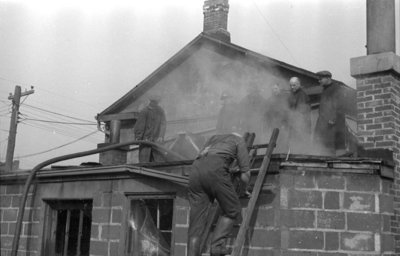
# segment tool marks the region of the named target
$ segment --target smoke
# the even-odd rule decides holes
[[[279,68],[269,65],[251,62],[241,56],[233,59],[217,53],[219,49],[210,49],[204,47],[195,52],[179,65],[173,68],[164,75],[160,72],[155,79],[159,78],[156,84],[130,106],[127,111],[137,111],[146,104],[147,100],[146,96],[152,93],[157,93],[163,97],[160,104],[165,110],[167,117],[167,137],[175,136],[181,132],[195,133],[216,127],[217,117],[223,103],[220,98],[222,93],[226,92],[231,95],[231,102],[236,103],[237,113],[237,122],[241,123],[243,131],[256,132],[256,143],[267,143],[272,132],[273,128],[280,128],[280,133],[275,153],[308,154],[315,154],[322,151],[319,145],[312,144],[312,134],[317,114],[315,110],[309,110],[310,119],[308,127],[304,123],[304,117],[296,110],[291,109],[286,105],[289,95],[289,77],[280,73]],[[279,95],[273,90],[277,85],[280,89]]]

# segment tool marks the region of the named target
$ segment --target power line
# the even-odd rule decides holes
[[[294,57],[289,49],[281,39],[277,32],[276,32],[272,26],[268,21],[259,8],[255,1],[254,0],[252,1],[257,10],[265,22],[270,28],[279,41],[287,51],[288,52],[290,56],[297,65],[300,66],[300,65]]]
[[[43,120],[39,119],[25,118],[24,121],[28,120],[29,121],[48,122],[47,123],[65,124],[78,125],[96,125],[98,124],[90,123],[81,123],[65,122],[57,121]]]
[[[38,111],[34,109],[25,109],[24,112],[19,114],[25,118],[30,118],[43,119],[52,121],[57,122],[71,122],[71,119],[60,116],[53,118],[54,116],[55,115],[44,112]],[[74,132],[78,132],[81,135],[83,131],[89,132],[93,131],[93,129],[89,129],[89,127],[85,126],[80,126],[68,124],[56,124],[56,123],[51,126],[52,129],[57,128],[62,130],[68,133]]]
[[[62,136],[76,139],[77,137],[77,135],[72,134],[56,128],[50,127],[43,125],[37,125],[26,123],[22,121],[21,120],[21,124],[22,124],[33,127],[39,129],[44,130],[53,134],[61,135]],[[86,140],[86,141],[97,145],[98,141],[92,141]],[[96,132],[98,131],[97,129]]]
[[[46,153],[63,147],[70,145],[83,139],[90,136],[98,131],[97,130],[93,132],[83,136],[77,139],[67,143],[50,149],[40,152],[30,154],[21,156],[18,157],[18,159],[29,157],[30,157]]]
[[[50,113],[61,116],[67,117],[75,120],[87,122],[91,122],[91,121],[86,120],[74,117],[59,113],[43,109],[43,108],[36,107],[31,105],[25,104],[25,106],[27,106],[31,108],[37,109],[42,111]],[[92,123],[96,124],[96,122],[92,122]]]

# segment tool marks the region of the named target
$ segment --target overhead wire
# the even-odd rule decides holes
[[[72,120],[61,116],[55,116],[55,115],[44,112],[38,111],[34,109],[25,109],[23,113],[22,111],[20,114],[24,119],[29,118],[41,119],[48,120],[56,122],[61,122],[70,123],[71,121]],[[68,124],[58,124],[54,123],[51,127],[61,129],[68,133],[79,133],[79,137],[83,132],[90,132],[94,130],[86,126],[80,126]]]
[[[53,134],[59,135],[75,139],[79,137],[78,135],[74,134],[68,133],[62,130],[56,128],[43,125],[26,123],[23,121],[19,122],[24,125],[30,126],[35,128],[47,131]],[[90,140],[86,139],[86,141],[90,143],[97,144],[99,143],[99,140]],[[91,132],[97,132],[97,130],[93,131]]]
[[[47,150],[35,153],[25,155],[21,156],[18,157],[18,159],[30,157],[46,153],[53,151],[72,144],[82,140],[85,138],[90,136],[99,131],[97,131],[97,130],[93,132],[83,136],[79,138],[65,144],[52,148],[51,148]]]
[[[63,124],[80,125],[96,125],[98,124],[88,123],[80,123],[74,122],[76,123],[70,122],[53,121],[49,120],[36,119],[30,118],[25,118],[24,120],[43,122],[59,124]]]
[[[290,56],[296,64],[296,65],[300,66],[299,62],[297,61],[289,49],[280,37],[279,35],[272,26],[267,19],[263,13],[262,13],[257,4],[254,0],[252,0],[253,3],[255,7],[265,22],[270,28],[273,33],[279,41],[289,54]]]
[[[91,122],[91,121],[79,118],[74,117],[59,113],[51,111],[38,107],[33,106],[31,105],[25,104],[25,106],[29,106],[28,107],[43,111],[49,113],[50,113],[61,116],[67,117],[75,120],[87,122]],[[97,123],[93,121],[92,123],[96,123],[95,124]]]

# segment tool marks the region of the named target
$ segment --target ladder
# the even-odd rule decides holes
[[[254,164],[255,158],[257,154],[257,150],[261,148],[267,148],[267,150],[260,168],[258,174],[256,181],[254,185],[252,193],[248,203],[247,209],[244,214],[243,218],[239,231],[235,240],[233,250],[231,256],[241,256],[245,239],[254,210],[257,201],[268,169],[272,153],[276,145],[277,138],[279,133],[279,129],[275,128],[272,133],[270,140],[268,144],[256,145],[253,146],[255,135],[254,133],[246,133],[244,136],[247,146],[249,150],[250,162],[250,167]],[[206,244],[209,239],[211,228],[213,224],[218,218],[221,212],[221,210],[217,202],[214,202],[209,211],[209,216],[200,245],[201,252],[204,252],[206,248]],[[239,189],[240,185],[234,183],[235,187]],[[230,166],[232,167],[236,164],[235,162]]]

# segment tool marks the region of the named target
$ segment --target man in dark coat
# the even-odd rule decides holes
[[[153,142],[162,142],[164,138],[166,127],[166,118],[164,110],[159,106],[159,102],[161,99],[161,97],[157,95],[150,95],[149,98],[149,103],[144,109],[139,112],[139,116],[134,127],[135,140],[143,140]],[[139,162],[148,162],[157,161],[160,159],[154,151],[153,153],[150,146],[139,145]]]
[[[239,106],[240,111],[239,118],[239,127],[241,132],[254,132],[256,135],[255,139],[255,143],[264,143],[264,119],[266,107],[266,99],[262,96],[261,91],[255,83],[249,85],[248,94],[240,101]]]
[[[289,94],[287,89],[283,89],[281,85],[277,84],[274,84],[271,89],[271,95],[267,98],[266,102],[266,106],[264,116],[264,129],[267,137],[271,135],[274,128],[278,128],[280,135],[278,138],[274,152],[281,153],[287,153],[288,149],[288,145],[289,129],[288,130],[289,109],[288,100]]]
[[[220,134],[229,133],[236,129],[239,125],[238,106],[236,103],[232,102],[233,97],[232,96],[229,92],[223,92],[221,96],[222,106],[219,112],[217,122],[216,128],[217,134]]]
[[[343,151],[345,148],[345,115],[343,99],[345,99],[344,89],[338,84],[332,80],[332,74],[328,71],[321,71],[316,73],[319,77],[319,82],[322,87],[323,85],[323,91],[321,95],[319,110],[319,114],[315,128],[314,135],[314,144],[317,149],[324,154],[331,155],[336,155],[336,151]]]
[[[289,109],[290,111],[288,125],[289,123],[289,137],[290,149],[292,153],[306,153],[303,151],[307,151],[311,145],[311,114],[310,101],[308,96],[304,90],[298,77],[292,77],[289,82],[290,83],[291,91],[288,101]]]
[[[249,158],[247,148],[243,139],[238,133],[214,135],[206,142],[197,159],[193,162],[189,180],[189,196],[190,210],[188,240],[188,256],[201,256],[200,246],[201,241],[207,221],[208,213],[208,209],[215,199],[218,201],[222,213],[219,218],[213,233],[210,252],[212,256],[216,256],[230,254],[230,250],[226,248],[226,239],[232,230],[236,220],[241,214],[241,205],[239,199],[232,182],[229,168],[232,162],[236,159],[240,170],[240,178],[246,185],[250,179]]]

